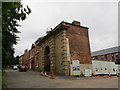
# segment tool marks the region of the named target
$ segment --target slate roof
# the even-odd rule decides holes
[[[110,48],[97,51],[91,53],[92,56],[95,56],[108,54],[118,52],[120,52],[120,46],[118,46]]]

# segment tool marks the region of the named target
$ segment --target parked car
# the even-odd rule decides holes
[[[18,66],[15,65],[11,68],[14,70],[18,70]]]
[[[20,72],[25,71],[27,71],[27,66],[19,66],[19,70]]]

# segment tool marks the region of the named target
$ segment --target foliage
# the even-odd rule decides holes
[[[8,84],[7,86],[6,78],[6,74],[4,69],[2,69],[1,72],[2,76],[0,77],[2,78],[1,83],[2,89],[5,90],[6,87],[7,89]]]
[[[31,13],[31,9],[27,6],[27,8],[23,8],[23,4],[22,6],[21,2],[3,2],[2,5],[2,65],[4,66],[10,64],[10,61],[14,59],[13,54],[14,56],[14,50],[13,45],[16,44],[17,44],[17,42],[18,38],[16,34],[19,33],[21,32],[19,31],[18,31],[17,27],[21,25],[18,24],[18,21],[22,21],[25,20],[27,15]]]
[[[13,61],[14,61],[13,64],[19,64],[19,56],[16,56]]]

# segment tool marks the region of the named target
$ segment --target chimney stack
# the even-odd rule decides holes
[[[78,21],[73,21],[72,24],[74,25],[81,26],[80,22]]]

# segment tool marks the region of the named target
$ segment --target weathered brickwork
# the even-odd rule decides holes
[[[39,69],[40,65],[40,62],[41,64],[40,59],[40,46],[39,42],[41,39],[40,37],[39,39],[35,41],[35,53],[34,51],[35,55],[34,60],[35,58],[34,63],[35,61],[34,65],[35,63],[35,71],[40,71],[40,67]]]
[[[70,28],[67,30],[67,38],[69,38],[69,42],[70,50],[71,60],[80,60],[80,64],[91,64],[91,55],[89,42],[88,29],[87,28],[83,28],[78,26],[77,28],[77,26],[69,25]]]
[[[28,65],[29,61],[29,51],[26,49],[24,52],[24,56],[23,65],[25,65],[29,67],[29,63]]]
[[[32,44],[31,49],[29,52],[30,53],[29,60],[30,60],[29,63],[29,69],[34,70],[35,70],[35,46],[36,45]]]
[[[80,69],[82,70],[86,69],[91,68],[91,57],[89,41],[88,28],[80,25],[80,22],[75,21],[72,23],[62,22],[52,30],[48,32],[46,36],[38,39],[35,43],[35,45],[33,44],[30,51],[29,52],[29,65],[30,69],[42,72],[49,72],[57,74],[66,75],[70,75],[70,66],[72,62],[72,60],[79,60],[83,68]]]

